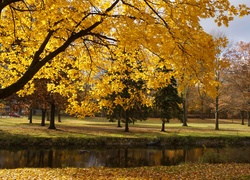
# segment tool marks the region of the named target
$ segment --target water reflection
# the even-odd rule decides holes
[[[235,147],[231,148],[227,147],[228,148],[178,148],[168,149],[146,148],[141,149],[137,148],[97,149],[88,149],[84,150],[76,149],[59,149],[39,150],[35,149],[19,150],[0,150],[0,168],[11,168],[34,167],[49,167],[53,168],[60,167],[98,167],[102,166],[109,167],[137,167],[141,166],[176,165],[181,163],[200,162],[208,162],[212,163],[225,162],[239,162],[250,163],[250,147],[240,148]]]

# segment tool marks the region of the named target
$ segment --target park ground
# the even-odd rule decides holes
[[[235,119],[220,120],[220,130],[215,130],[214,119],[208,119],[204,120],[196,119],[188,119],[188,127],[184,127],[178,120],[174,120],[166,124],[166,132],[161,132],[161,123],[160,119],[150,119],[146,121],[139,121],[134,124],[130,124],[130,132],[124,132],[124,127],[118,128],[116,122],[109,122],[104,118],[96,117],[91,118],[79,119],[68,117],[63,117],[61,123],[56,122],[56,130],[52,130],[48,129],[48,121],[45,127],[40,126],[40,117],[34,117],[31,125],[26,117],[16,118],[4,117],[0,117],[0,141],[1,147],[30,146],[74,146],[77,144],[81,146],[92,145],[111,146],[115,145],[124,146],[142,146],[150,140],[161,139],[161,145],[188,145],[192,144],[209,146],[210,145],[250,145],[250,127],[241,124],[240,120]],[[176,166],[171,166],[128,168],[107,168],[103,167],[99,168],[57,168],[55,169],[43,168],[0,169],[0,179],[250,179],[250,164],[237,164],[233,163],[217,164],[208,164],[202,163],[200,164],[184,164]]]
[[[34,117],[31,125],[26,117],[16,118],[2,117],[0,120],[0,144],[5,147],[18,145],[19,146],[51,146],[98,145],[110,145],[143,146],[148,142],[160,139],[162,145],[203,145],[207,146],[228,144],[226,145],[250,144],[250,128],[246,125],[241,125],[241,121],[237,119],[228,119],[220,120],[220,130],[215,130],[214,119],[207,119],[203,120],[197,119],[189,119],[187,127],[183,126],[178,120],[171,120],[170,123],[166,123],[166,132],[161,132],[161,120],[156,118],[152,118],[146,121],[139,121],[129,125],[129,132],[124,132],[124,127],[118,128],[116,122],[108,122],[107,118],[94,117],[92,118],[78,119],[70,117],[63,117],[61,123],[56,122],[56,130],[48,129],[49,124],[48,120],[45,127],[40,125],[41,121],[41,117]]]

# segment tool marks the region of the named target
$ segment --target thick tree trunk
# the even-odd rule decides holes
[[[219,130],[219,111],[218,113],[219,109],[219,98],[217,95],[216,99],[215,108],[215,130]]]
[[[122,119],[118,118],[118,122],[117,127],[122,127],[121,124],[121,120]]]
[[[45,108],[42,108],[42,115],[41,126],[45,126],[46,110]]]
[[[55,124],[55,106],[54,102],[51,102],[51,110],[50,114],[51,112],[50,120],[50,124],[49,129],[56,129]]]
[[[240,111],[241,119],[241,125],[245,125],[244,118],[244,111]]]
[[[125,116],[125,132],[129,132],[129,115],[127,110],[126,109]]]
[[[33,112],[32,109],[29,109],[29,113],[28,120],[29,118],[29,123],[32,123],[33,114],[31,113]]]
[[[165,132],[165,120],[162,120],[162,126],[161,131],[164,132]]]

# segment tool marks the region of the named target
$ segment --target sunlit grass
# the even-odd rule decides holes
[[[220,130],[215,130],[215,125],[213,119],[200,120],[201,119],[188,119],[188,127],[182,126],[182,123],[177,120],[172,120],[165,125],[166,132],[161,132],[161,120],[157,118],[152,118],[145,121],[136,121],[135,124],[130,124],[129,127],[130,132],[128,133],[124,132],[124,123],[122,128],[117,128],[117,122],[108,122],[107,118],[97,117],[90,117],[83,119],[79,119],[71,117],[63,117],[61,123],[56,121],[56,126],[57,130],[48,130],[49,121],[46,121],[46,126],[44,127],[40,125],[41,121],[39,116],[35,116],[31,125],[27,117],[15,118],[4,117],[0,118],[0,135],[2,131],[3,132],[12,134],[16,134],[27,135],[37,137],[79,137],[83,138],[98,137],[108,137],[141,138],[164,137],[176,135],[181,136],[211,137],[228,136],[250,136],[250,128],[246,125],[241,125],[240,120],[220,120]]]

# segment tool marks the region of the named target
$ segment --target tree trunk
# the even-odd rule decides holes
[[[247,116],[248,122],[248,126],[250,126],[250,111],[247,111]]]
[[[129,124],[129,117],[128,112],[126,109],[125,116],[125,132],[129,132],[129,126],[128,128]]]
[[[244,120],[244,111],[240,111],[241,119],[241,125],[245,125]]]
[[[118,118],[118,122],[117,127],[122,127],[121,124],[121,120],[122,119]]]
[[[61,122],[61,116],[59,108],[58,111],[58,122]]]
[[[187,113],[188,115],[187,111],[188,111],[187,105],[187,101],[185,96],[183,99],[183,126],[188,126],[187,123]]]
[[[29,112],[29,116],[28,120],[29,118],[29,123],[32,123],[32,119],[33,115],[32,113],[32,109],[30,109]]]
[[[162,120],[162,126],[161,131],[164,132],[165,132],[165,120]]]
[[[45,126],[46,110],[45,108],[42,108],[42,115],[41,126]]]
[[[218,113],[219,109],[219,102],[218,104],[219,100],[219,98],[217,95],[216,99],[215,108],[215,130],[219,130],[219,111]]]
[[[201,110],[200,119],[202,119],[203,121],[204,117],[204,98],[202,94],[201,99]]]
[[[51,108],[50,115],[51,113],[50,120],[50,124],[49,129],[56,129],[55,124],[55,106],[54,102],[51,102]]]
[[[50,121],[50,111],[47,111],[47,121]]]

